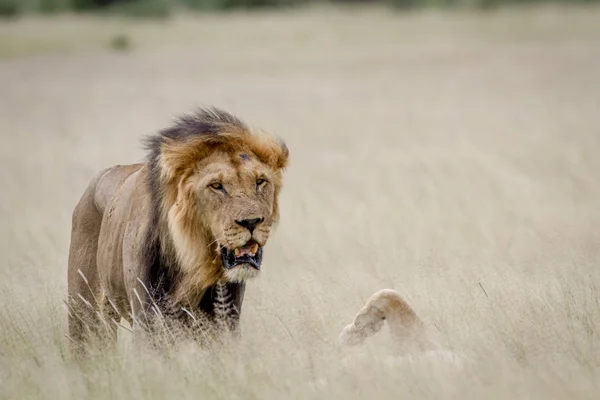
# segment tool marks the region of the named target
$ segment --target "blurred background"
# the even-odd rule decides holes
[[[600,379],[600,229],[600,3],[591,1],[447,0],[0,0],[0,398],[196,398],[201,393],[213,398],[341,398],[482,398],[597,398]],[[142,137],[170,125],[177,116],[211,104],[232,112],[251,125],[275,133],[287,142],[291,157],[281,197],[281,222],[266,248],[263,275],[247,287],[243,321],[245,351],[237,359],[221,364],[185,353],[168,361],[126,359],[126,351],[86,373],[66,360],[66,313],[63,307],[72,210],[94,174],[108,166],[143,161]],[[467,353],[476,363],[460,376],[390,369],[376,363],[387,350],[385,331],[375,339],[366,368],[338,374],[337,336],[371,294],[385,286],[401,292],[445,346]],[[313,393],[306,384],[322,376],[334,385]]]
[[[346,4],[382,4],[392,8],[404,10],[427,7],[437,7],[449,9],[462,8],[488,9],[504,5],[556,3],[566,3],[583,4],[593,2],[593,0],[455,0],[167,0],[166,0],[0,0],[0,14],[7,17],[29,13],[58,13],[67,11],[81,12],[113,13],[133,16],[162,18],[167,17],[178,10],[194,10],[198,11],[215,10],[248,9],[283,8],[298,7],[310,5],[329,4],[340,6]]]

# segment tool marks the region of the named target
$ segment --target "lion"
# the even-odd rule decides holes
[[[459,372],[464,369],[466,358],[462,354],[442,348],[434,336],[429,332],[421,319],[403,297],[396,291],[392,289],[381,289],[374,293],[365,303],[355,316],[352,322],[344,327],[338,337],[338,342],[343,350],[339,361],[344,370],[363,375],[365,369],[376,365],[394,368],[401,374],[406,366],[412,374],[420,367],[424,367],[423,373],[428,374],[455,372]],[[365,352],[356,348],[381,330],[387,321],[392,341],[391,346],[385,348],[384,354]],[[331,391],[331,382],[336,382],[336,378],[318,376],[308,382],[307,386],[314,391]],[[371,356],[376,354],[376,360]]]
[[[231,329],[237,332],[246,282],[258,276],[261,269],[264,249],[272,229],[279,221],[278,200],[282,185],[282,176],[288,162],[289,150],[281,139],[261,131],[252,130],[238,118],[218,108],[201,108],[196,112],[179,118],[174,125],[146,138],[145,147],[148,153],[145,161],[137,164],[113,166],[98,173],[91,181],[74,209],[68,263],[68,335],[76,348],[84,348],[90,336],[108,330],[110,340],[116,340],[117,326],[122,317],[136,330],[144,330],[157,315],[185,323],[201,314],[214,323],[217,297],[229,301],[224,307],[231,318]]]
[[[387,320],[395,349],[404,352],[437,350],[439,346],[428,330],[423,322],[412,308],[399,293],[391,289],[382,289],[373,294],[355,316],[353,322],[345,326],[340,334],[339,340],[343,345],[354,346],[364,342],[364,340],[380,331]]]
[[[399,293],[391,289],[383,289],[374,293],[357,313],[353,321],[342,329],[338,339],[341,344],[346,347],[353,347],[363,343],[366,339],[374,335],[381,330],[387,321],[392,341],[390,348],[391,352],[381,360],[385,364],[395,367],[406,365],[431,365],[450,366],[459,370],[463,368],[467,359],[463,354],[443,348],[413,309]],[[347,356],[343,361],[347,366],[361,365],[363,360],[355,354]]]

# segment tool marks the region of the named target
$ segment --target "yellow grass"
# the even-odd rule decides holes
[[[0,60],[0,343],[0,398],[90,399],[181,399],[464,398],[593,399],[600,395],[600,113],[600,7],[509,10],[492,14],[427,12],[396,16],[383,10],[321,10],[194,17],[181,16],[167,23],[67,18],[29,19],[0,25],[4,59]],[[71,210],[94,173],[110,164],[136,162],[143,157],[140,138],[170,124],[174,117],[199,105],[215,105],[230,110],[252,124],[284,136],[292,153],[281,201],[282,221],[266,249],[263,276],[248,285],[242,318],[243,337],[239,347],[230,352],[200,350],[187,344],[165,357],[133,350],[130,333],[122,329],[119,350],[94,357],[94,364],[80,367],[68,359],[64,306]],[[446,347],[462,352],[473,361],[460,371],[432,362],[419,367],[391,366],[379,361],[389,348],[385,331],[351,354],[361,355],[362,364],[342,364],[336,337],[372,293],[387,286],[401,292]],[[135,45],[131,52],[113,53],[105,47],[111,36],[125,32]]]

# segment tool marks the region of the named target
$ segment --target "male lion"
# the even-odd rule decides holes
[[[228,311],[233,321],[231,328],[237,331],[246,282],[259,274],[265,245],[272,227],[279,220],[278,203],[283,170],[288,162],[288,149],[282,141],[264,134],[252,131],[241,121],[227,112],[212,107],[179,119],[174,126],[149,137],[146,142],[148,157],[145,162],[131,165],[117,165],[103,171],[94,177],[74,210],[68,266],[69,318],[69,334],[77,349],[85,343],[90,334],[99,334],[107,326],[110,339],[116,339],[116,324],[123,316],[136,330],[156,314],[183,323],[195,318],[193,314],[204,315],[210,322],[215,320],[215,297],[229,298]]]

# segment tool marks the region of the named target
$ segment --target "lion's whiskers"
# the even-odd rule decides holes
[[[223,240],[219,240],[219,238],[217,238],[211,242],[207,245],[207,248],[209,248],[214,244],[220,241],[221,242],[225,241]],[[224,236],[221,238],[224,239]]]

